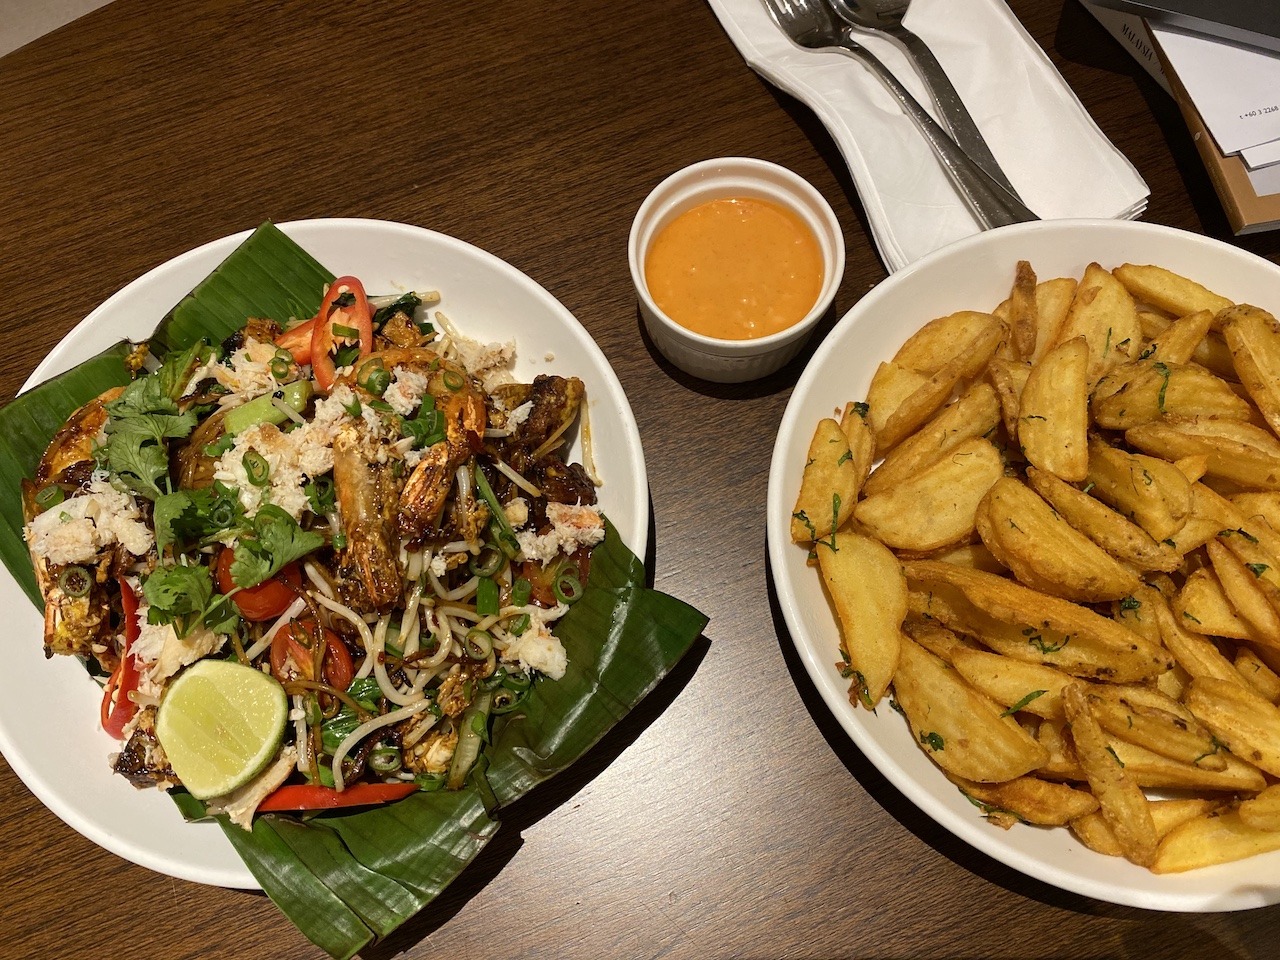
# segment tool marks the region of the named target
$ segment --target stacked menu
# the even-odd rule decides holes
[[[1280,53],[1149,21],[1133,13],[1082,0],[1084,6],[1176,100],[1236,235],[1280,228]]]

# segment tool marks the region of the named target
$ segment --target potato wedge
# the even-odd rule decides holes
[[[1266,785],[1266,779],[1259,769],[1230,753],[1221,754],[1226,766],[1221,770],[1207,770],[1200,766],[1171,759],[1139,745],[1114,737],[1110,737],[1111,749],[1141,788],[1157,790],[1181,790],[1230,794],[1259,791]]]
[[[881,363],[874,374],[867,393],[867,417],[875,434],[880,432],[888,419],[903,402],[927,382],[928,378],[908,368],[890,361]]]
[[[977,642],[956,633],[936,620],[916,617],[909,614],[902,628],[904,633],[931,653],[948,663],[952,663],[957,650],[974,650],[979,649]],[[911,597],[909,593],[909,608],[911,605]]]
[[[1036,294],[1037,280],[1034,269],[1028,261],[1021,260],[1016,264],[1014,280],[1008,300],[1006,320],[1009,324],[1013,348],[1018,359],[1030,361],[1034,355],[1040,330],[1039,307]]]
[[[1183,872],[1207,866],[1235,861],[1262,853],[1280,849],[1280,832],[1261,829],[1248,825],[1237,811],[1224,811],[1197,817],[1178,826],[1161,841],[1156,857],[1149,868],[1159,874]]]
[[[873,430],[868,417],[869,410],[865,404],[848,403],[845,408],[839,421],[850,450],[855,480],[855,495],[861,492],[874,464],[875,439]]]
[[[1218,376],[1229,381],[1237,381],[1238,377],[1229,349],[1220,333],[1210,330],[1195,348],[1189,359],[1199,364]],[[1149,345],[1171,326],[1171,321],[1168,317],[1139,309],[1139,321]],[[1212,325],[1212,315],[1207,310],[1193,315],[1208,314]]]
[[[1223,806],[1220,801],[1204,798],[1175,798],[1148,801],[1158,837],[1162,838],[1179,825],[1197,817],[1203,816]],[[1106,855],[1119,857],[1123,855],[1117,840],[1100,813],[1092,813],[1073,821],[1070,825],[1073,833],[1090,849]]]
[[[916,475],[925,468],[942,459],[964,441],[987,436],[1000,422],[1000,406],[994,389],[987,383],[977,382],[955,402],[946,406],[930,421],[894,448],[867,479],[862,489],[867,496],[887,492],[900,483]]]
[[[1204,635],[1242,639],[1251,639],[1252,633],[1246,622],[1240,618],[1226,596],[1212,568],[1204,567],[1193,571],[1185,580],[1173,604],[1173,614],[1191,632]]]
[[[1037,740],[1048,754],[1048,759],[1035,772],[1038,776],[1057,781],[1083,782],[1085,778],[1083,769],[1080,765],[1068,733],[1064,714],[1064,719],[1046,719],[1041,722],[1037,730]]]
[[[1033,362],[1037,361],[1060,340],[1059,334],[1075,295],[1078,283],[1075,278],[1059,277],[1038,282],[1035,293],[1036,298],[1037,330],[1035,350],[1029,359]]]
[[[977,531],[988,548],[1023,584],[1070,600],[1096,602],[1127,597],[1140,585],[1138,576],[1073,527],[1032,489],[1012,478],[1002,477],[994,483],[981,502],[976,515]]]
[[[951,649],[949,660],[961,676],[977,690],[1005,708],[1005,712],[1014,713],[1024,711],[1045,718],[1060,719],[1064,716],[1061,701],[1061,689],[1076,678],[1057,669],[970,647],[956,646]]]
[[[1242,560],[1217,538],[1205,545],[1216,577],[1232,608],[1245,623],[1250,634],[1273,646],[1280,646],[1280,614],[1272,604],[1264,587],[1266,582],[1248,568]]]
[[[1231,301],[1211,291],[1199,283],[1159,266],[1151,265],[1138,265],[1126,263],[1115,268],[1113,274],[1135,299],[1159,308],[1177,318],[1205,310],[1214,315],[1232,305]]]
[[[793,543],[810,543],[825,539],[842,526],[852,513],[856,503],[857,487],[855,468],[845,433],[835,419],[825,418],[819,422],[810,444],[795,507],[791,516],[790,531]]]
[[[1195,358],[1197,349],[1202,345],[1213,324],[1213,313],[1203,310],[1177,319],[1154,335],[1149,335],[1149,341],[1137,358],[1137,362],[1150,366],[1162,362],[1168,364],[1187,364]]]
[[[1134,359],[1139,354],[1142,335],[1133,298],[1119,281],[1108,271],[1095,262],[1087,266],[1077,287],[1072,303],[1058,335],[1057,344],[1083,335],[1089,345],[1088,381],[1091,386],[1118,364]]]
[[[1021,394],[1029,377],[1031,366],[1026,362],[996,357],[991,360],[985,373],[997,395],[1005,431],[1011,442],[1017,442],[1020,420]]]
[[[1091,710],[1098,723],[1111,736],[1143,747],[1163,756],[1208,770],[1220,771],[1226,768],[1225,758],[1220,752],[1221,746],[1209,731],[1179,702],[1152,689],[1133,685],[1100,685],[1089,693]]]
[[[1229,502],[1202,482],[1196,482],[1191,485],[1192,512],[1183,528],[1162,543],[1184,557],[1216,537],[1223,528],[1232,525],[1224,519],[1229,511],[1224,511],[1220,505]]]
[[[936,374],[956,358],[958,346],[983,340],[994,331],[1002,335],[996,339],[1002,339],[1003,325],[993,314],[964,310],[928,322],[902,345],[894,356],[892,363],[927,377]]]
[[[1228,498],[1248,520],[1263,521],[1274,531],[1280,531],[1280,492],[1272,491],[1268,492],[1247,492],[1234,495]]]
[[[1280,784],[1274,784],[1254,797],[1243,801],[1238,808],[1241,821],[1250,828],[1272,832],[1280,831]]]
[[[947,456],[887,491],[866,497],[855,507],[855,518],[872,534],[892,548],[927,551],[965,540],[973,534],[976,506],[993,483],[1003,475],[1003,462],[997,450],[987,441],[979,438],[964,441],[952,449]]]
[[[1208,475],[1230,481],[1253,490],[1280,490],[1280,452],[1267,449],[1276,439],[1267,432],[1247,422],[1209,418],[1194,418],[1174,423],[1148,423],[1125,431],[1125,441],[1148,454],[1170,460],[1202,454],[1208,457],[1206,468]]]
[[[1031,466],[1025,471],[1028,482],[1068,523],[1112,556],[1133,566],[1140,571],[1154,570],[1171,571],[1181,567],[1182,555],[1168,544],[1156,541],[1143,529],[1090,495],[1048,473]]]
[[[841,532],[832,536],[830,547],[823,543],[817,550],[820,570],[840,622],[843,648],[851,674],[850,701],[872,708],[879,702],[897,670],[901,638],[901,625],[907,614],[907,590],[898,561],[884,545],[871,538],[850,532]]]
[[[933,561],[909,561],[902,564],[910,589],[930,594],[930,612],[953,629],[976,636],[995,651],[1024,661],[1052,666],[1076,676],[1103,678],[1119,683],[1150,679],[1172,666],[1165,651],[1134,632],[1088,608],[1036,591],[995,575]]]
[[[1003,782],[1029,773],[1047,759],[1046,751],[1011,717],[1003,715],[1003,708],[971,688],[954,669],[909,639],[903,639],[901,662],[893,683],[894,694],[911,727],[914,739],[924,747],[926,753],[948,773],[978,782]]]
[[[1150,456],[1132,453],[1112,447],[1095,437],[1090,440],[1088,481],[1092,484],[1091,493],[1137,523],[1156,541],[1162,541],[1175,535],[1185,524],[1191,512],[1191,489],[1186,477],[1172,463]]]
[[[1128,629],[1140,635],[1149,643],[1157,647],[1162,646],[1163,642],[1154,613],[1143,601],[1143,589],[1151,589],[1147,587],[1138,589],[1134,594],[1112,604],[1111,618]]]
[[[1015,821],[1044,826],[1062,826],[1099,809],[1098,800],[1088,792],[1060,783],[1055,783],[1032,776],[1024,776],[1002,783],[979,783],[956,777],[951,778],[959,789],[982,810],[989,820],[1007,828]],[[1001,814],[1013,815],[1001,818]]]
[[[898,443],[930,419],[948,401],[959,384],[972,378],[985,368],[1006,335],[1006,327],[992,316],[990,322],[982,327],[971,340],[954,342],[951,346],[952,358],[899,404],[876,432],[877,455],[883,457]]]
[[[1252,415],[1252,408],[1248,402],[1237,395],[1228,383],[1196,364],[1158,361],[1131,378],[1119,389],[1102,396],[1105,388],[1102,383],[1090,409],[1094,422],[1105,429],[1122,430],[1171,418],[1205,417],[1248,421]]]
[[[1086,376],[1089,360],[1089,346],[1084,337],[1077,337],[1057,345],[1032,367],[1021,395],[1018,423],[1018,438],[1027,459],[1033,465],[1068,481],[1083,481],[1088,473],[1087,437],[1089,414],[1088,387]]]
[[[1143,588],[1138,595],[1155,614],[1166,649],[1183,669],[1193,678],[1206,677],[1243,685],[1244,681],[1234,669],[1231,663],[1212,642],[1202,635],[1190,631],[1183,626],[1184,618],[1175,619],[1172,610],[1158,592],[1150,588]]]
[[[1280,334],[1274,317],[1266,311],[1247,305],[1238,305],[1223,311],[1218,318],[1225,339],[1241,382],[1273,432],[1280,434]]]
[[[1236,652],[1233,665],[1250,686],[1265,699],[1273,703],[1280,703],[1280,675],[1261,659],[1254,650],[1247,647],[1241,647]]]
[[[1280,776],[1280,707],[1265,699],[1246,684],[1227,682],[1209,677],[1197,677],[1192,682],[1186,696],[1186,705],[1235,755],[1274,776]]]
[[[1063,703],[1076,753],[1092,792],[1099,802],[1100,812],[1115,836],[1125,857],[1136,864],[1149,865],[1154,861],[1159,840],[1147,800],[1139,785],[1121,763],[1093,713],[1086,683],[1068,685],[1063,692]]]

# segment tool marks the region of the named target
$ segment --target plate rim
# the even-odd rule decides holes
[[[441,245],[489,270],[498,272],[559,319],[567,336],[591,359],[594,368],[589,374],[597,386],[605,386],[603,400],[613,408],[621,428],[620,443],[632,460],[626,473],[613,480],[631,501],[633,515],[627,529],[618,528],[624,543],[640,558],[647,554],[651,517],[646,464],[638,426],[629,399],[610,361],[588,329],[558,298],[527,273],[494,254],[460,238],[414,224],[371,218],[321,217],[273,224],[307,250],[307,237],[335,237],[364,230],[392,237],[414,236],[417,242]],[[159,307],[160,313],[141,311],[138,319],[111,316],[165,276],[191,277],[183,282],[187,292],[209,273],[204,261],[216,256],[215,266],[254,231],[250,228],[201,243],[157,264],[126,283],[87,314],[40,361],[19,390],[19,394],[97,353],[86,344],[106,328],[116,342],[122,337],[146,338],[176,299]],[[167,853],[134,847],[108,825],[97,822],[50,785],[12,735],[0,715],[0,751],[20,782],[58,819],[97,846],[135,864],[161,874],[206,885],[245,890],[262,889],[218,828],[213,843],[233,852],[224,866],[192,863],[192,849]],[[46,665],[67,683],[94,682],[78,665],[59,658]],[[0,570],[0,581],[30,610],[30,604],[6,568]],[[162,791],[138,791],[142,806],[160,799],[177,814],[176,808]],[[517,339],[517,359],[535,352]],[[440,284],[446,305],[450,294],[445,277]],[[204,830],[214,825],[201,823],[186,825]],[[545,358],[553,371],[557,360]],[[483,318],[476,325],[483,336]]]

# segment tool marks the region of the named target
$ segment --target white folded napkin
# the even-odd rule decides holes
[[[1042,219],[1085,218],[1138,218],[1145,209],[1149,188],[1128,161],[1104,136],[1046,56],[1001,0],[913,0],[904,23],[927,43],[947,73],[1022,201]],[[829,130],[849,167],[882,259],[892,272],[949,243],[981,231],[917,128],[867,68],[844,54],[804,50],[791,43],[771,19],[760,0],[708,0],[726,31],[751,68],[809,106]],[[913,65],[893,42],[883,37],[859,34],[856,38],[873,52],[936,118],[937,112]]]

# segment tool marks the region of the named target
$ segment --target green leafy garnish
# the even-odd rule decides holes
[[[251,587],[273,576],[289,563],[323,546],[324,538],[320,534],[302,530],[292,516],[276,505],[268,504],[261,507],[251,523],[251,532],[239,540],[230,570],[233,583],[242,588]]]
[[[231,632],[238,617],[227,598],[214,592],[210,569],[205,566],[174,565],[160,567],[142,581],[142,591],[149,605],[147,622],[154,625],[172,624],[178,637],[185,637],[200,623],[219,633]]]

